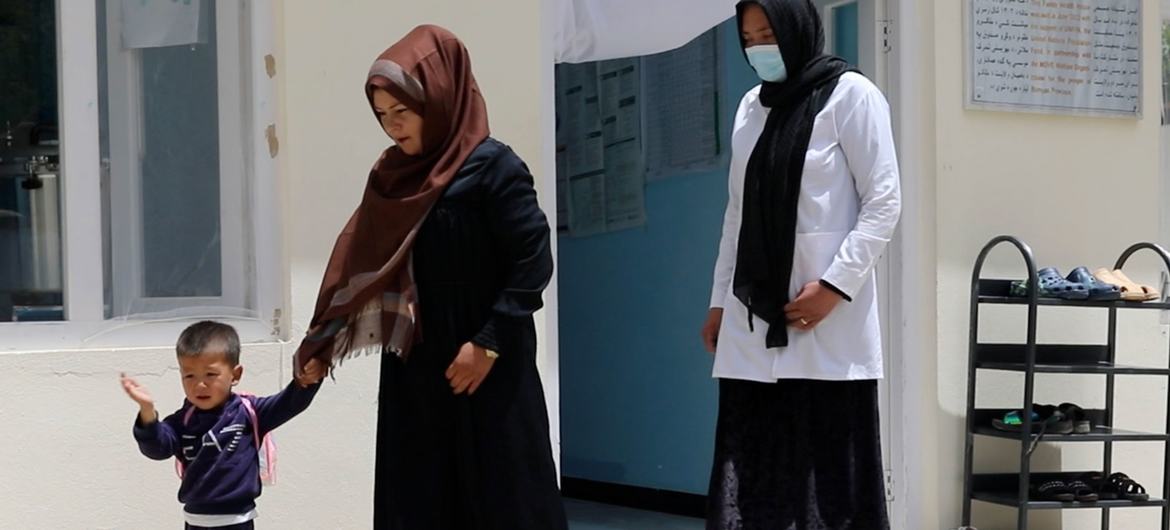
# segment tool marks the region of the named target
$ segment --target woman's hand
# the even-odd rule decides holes
[[[461,394],[465,392],[469,395],[474,394],[487,376],[495,362],[494,358],[489,356],[486,349],[473,343],[469,342],[462,346],[454,361],[446,371],[446,375],[455,394]]]
[[[718,336],[721,328],[721,324],[724,308],[710,308],[706,320],[701,329],[701,337],[707,352],[715,355]]]
[[[324,377],[324,372],[323,363],[316,358],[312,358],[306,364],[299,375],[295,377],[296,382],[302,389],[312,385],[320,382]]]
[[[821,285],[819,281],[814,281],[805,285],[801,290],[796,299],[785,306],[786,317],[789,325],[799,330],[806,331],[814,329],[823,319],[827,317],[842,299],[839,294]]]

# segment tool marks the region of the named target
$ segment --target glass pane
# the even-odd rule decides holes
[[[220,295],[222,262],[220,253],[219,214],[220,187],[216,48],[213,34],[204,45],[149,48],[141,50],[143,108],[142,196],[144,276],[143,289],[145,297],[203,297]],[[213,8],[214,2],[203,2]]]
[[[833,47],[834,53],[854,65],[859,65],[859,8],[858,3],[854,2],[837,7],[833,9]]]
[[[220,50],[217,41],[216,2],[135,2],[98,0],[98,20],[101,132],[102,156],[107,165],[105,211],[108,317],[167,311],[195,306],[221,305],[224,294],[225,231],[242,231],[243,219],[223,222],[221,197],[226,190],[242,190],[242,168],[223,168],[220,146],[222,128],[219,74],[223,53],[238,54],[240,50]],[[232,91],[226,97],[241,98],[240,92]],[[243,260],[236,250],[229,259]]]
[[[1162,91],[1163,95],[1162,102],[1162,125],[1170,125],[1170,20],[1164,18],[1162,22],[1161,40],[1162,62]],[[1163,16],[1170,16],[1170,12],[1166,12]]]
[[[0,3],[0,153],[0,321],[62,320],[63,316],[60,199],[58,168],[59,161],[55,3],[50,1]]]

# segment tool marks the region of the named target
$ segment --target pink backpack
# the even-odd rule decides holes
[[[274,485],[276,480],[276,462],[277,458],[276,445],[270,432],[260,439],[259,432],[258,417],[251,399],[255,395],[247,393],[238,393],[241,397],[241,403],[244,407],[251,421],[253,438],[256,445],[259,462],[259,472],[262,483],[266,485]],[[181,480],[184,475],[184,465],[178,456],[175,460],[176,473]],[[191,406],[184,414],[182,423],[186,425],[194,414],[195,407]]]

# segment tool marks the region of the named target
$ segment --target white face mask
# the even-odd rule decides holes
[[[748,61],[762,80],[777,83],[787,80],[787,72],[783,57],[777,44],[771,45],[759,45],[750,47],[745,50]]]

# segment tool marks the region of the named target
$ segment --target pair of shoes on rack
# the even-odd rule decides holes
[[[1071,403],[1063,403],[1059,405],[1033,404],[1031,412],[1032,422],[1032,431],[1039,433],[1042,438],[1044,434],[1090,434],[1094,426],[1081,406]],[[999,430],[1010,432],[1022,432],[1023,426],[1022,411],[1016,410],[1005,414],[1003,418],[996,418],[992,420],[993,427]]]
[[[1085,267],[1077,267],[1067,276],[1062,276],[1058,269],[1050,267],[1038,270],[1038,296],[1042,298],[1055,298],[1069,300],[1097,300],[1106,301],[1122,299],[1122,288],[1115,284],[1105,282],[1096,277]],[[1010,292],[1013,297],[1024,297],[1028,295],[1028,280],[1020,280],[1012,282]]]
[[[1138,284],[1132,280],[1120,269],[1112,270],[1105,268],[1100,268],[1094,271],[1093,276],[1098,280],[1102,282],[1118,286],[1120,290],[1120,296],[1122,300],[1143,302],[1157,300],[1161,297],[1161,293],[1152,287],[1145,285]]]
[[[1032,485],[1032,496],[1035,500],[1061,502],[1076,502],[1089,503],[1101,500],[1125,500],[1135,502],[1144,502],[1149,500],[1149,496],[1144,487],[1123,473],[1114,473],[1106,477],[1103,473],[1094,471],[1082,474],[1077,478],[1069,481],[1057,480],[1042,481]]]

